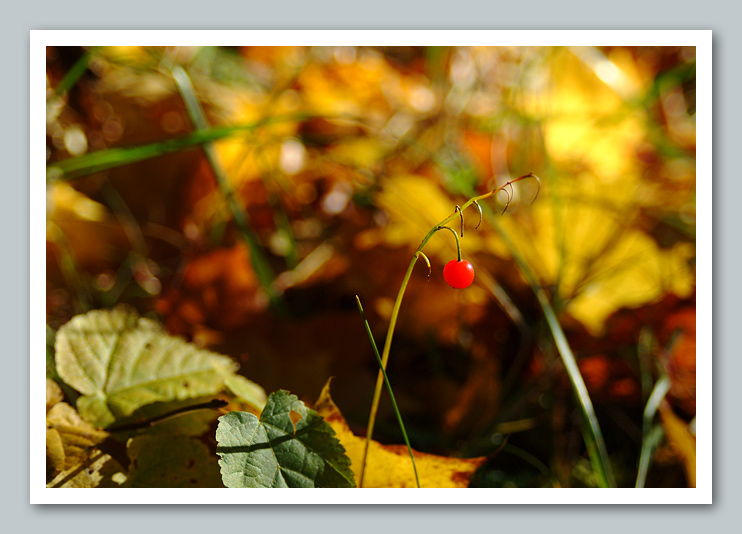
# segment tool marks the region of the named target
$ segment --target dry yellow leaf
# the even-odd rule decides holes
[[[104,453],[97,449],[93,449],[83,462],[57,475],[46,487],[53,488],[81,488],[104,487],[120,487],[126,482],[127,478],[121,465],[109,455]]]
[[[414,472],[406,445],[384,445],[372,440],[369,449],[363,487],[390,488],[416,487]],[[415,459],[421,487],[426,488],[463,488],[468,487],[470,479],[476,470],[486,461],[487,457],[465,459],[439,456],[413,451]],[[351,467],[358,481],[360,473],[360,465],[366,438],[354,435],[338,408],[331,399],[328,382],[323,389],[315,409],[332,427],[351,461]]]
[[[87,457],[89,449],[106,439],[108,433],[97,428],[81,418],[74,408],[64,402],[59,402],[50,409],[47,415],[47,457],[57,473],[74,467],[79,464]]]
[[[51,408],[63,400],[63,393],[59,385],[53,380],[46,378],[46,408],[47,414]]]

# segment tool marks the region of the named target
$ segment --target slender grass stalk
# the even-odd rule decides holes
[[[635,488],[643,488],[645,484],[650,464],[652,451],[661,437],[661,433],[656,432],[652,427],[652,423],[660,404],[671,387],[671,381],[667,375],[663,375],[657,382],[652,391],[646,404],[643,416],[643,438],[636,484]]]
[[[244,207],[235,196],[222,165],[213,143],[210,141],[203,144],[203,149],[216,178],[217,183],[228,204],[236,226],[250,250],[250,259],[260,284],[267,293],[273,308],[279,307],[279,299],[273,287],[275,276],[261,248],[257,235],[250,224],[249,216]],[[190,78],[183,68],[178,65],[173,65],[171,71],[192,121],[197,130],[203,132],[209,129],[208,121],[194,89]]]
[[[404,277],[393,307],[382,356],[381,368],[378,374],[368,422],[365,445],[361,463],[359,479],[359,487],[362,487],[363,483],[369,445],[372,438],[383,381],[383,372],[387,366],[394,332],[401,305],[408,283],[417,260],[421,255],[425,257],[422,250],[435,233],[443,229],[451,230],[456,236],[458,245],[458,236],[454,230],[445,225],[460,217],[460,213],[470,206],[475,205],[480,208],[478,201],[491,197],[511,183],[527,178],[539,179],[534,175],[529,174],[515,179],[498,188],[479,196],[472,197],[451,215],[447,217],[434,226],[425,236],[416,250]],[[429,261],[425,258],[429,266]]]
[[[360,312],[375,355],[384,379],[402,433],[410,456],[418,489],[421,487],[419,479],[414,456],[402,418],[393,393],[392,388],[385,370],[375,341],[360,301],[359,297],[356,295],[357,304]]]
[[[600,427],[589,395],[575,358],[549,298],[539,282],[536,275],[508,235],[488,209],[487,215],[490,222],[507,246],[525,278],[535,294],[543,312],[557,349],[568,376],[572,390],[579,405],[582,421],[582,431],[593,468],[597,475],[602,487],[615,487],[615,481],[607,451]]]

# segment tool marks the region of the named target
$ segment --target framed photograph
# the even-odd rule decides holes
[[[711,31],[31,31],[31,353],[40,354],[45,339],[46,369],[31,358],[31,503],[560,504],[711,504],[712,470],[711,367],[711,132]],[[40,426],[45,386],[46,432]]]

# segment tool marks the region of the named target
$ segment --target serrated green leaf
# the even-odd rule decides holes
[[[260,418],[247,412],[231,412],[219,418],[219,423],[216,433],[222,478],[225,486],[257,488],[288,487],[354,487],[355,483],[349,460],[343,447],[337,439],[333,430],[315,411],[308,408],[296,396],[284,391],[278,391],[269,396]]]
[[[129,487],[188,488],[223,487],[216,458],[206,445],[194,438],[182,435],[173,435],[157,434],[139,436],[129,440],[127,444],[127,454],[130,459]]]
[[[222,390],[225,377],[236,371],[236,364],[230,359],[196,347],[179,338],[168,335],[157,322],[139,316],[130,308],[120,307],[112,310],[96,310],[75,317],[58,331],[55,344],[57,370],[63,381],[83,394],[76,403],[79,413],[98,427],[104,428],[118,419],[131,415],[137,409],[151,403],[185,399],[214,394]]]

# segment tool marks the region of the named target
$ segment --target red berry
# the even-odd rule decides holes
[[[472,283],[474,279],[474,269],[471,263],[465,260],[451,260],[444,266],[443,273],[444,280],[452,287],[458,289],[468,288]]]

